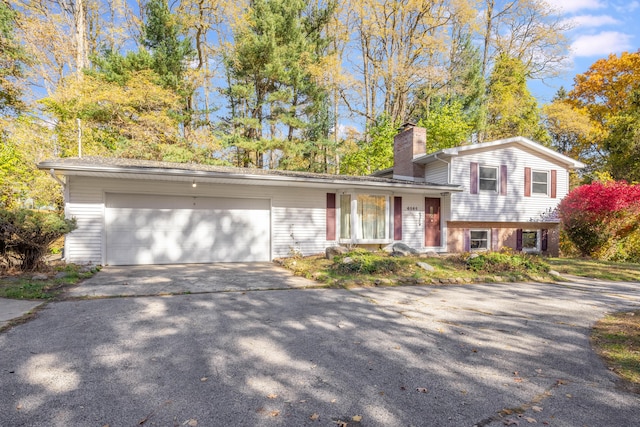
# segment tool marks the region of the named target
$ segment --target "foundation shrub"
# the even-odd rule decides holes
[[[58,239],[76,228],[76,221],[67,219],[59,213],[37,211],[26,209],[18,209],[14,210],[0,210],[0,258],[7,267],[17,267],[23,271],[35,270],[45,265],[45,257],[48,253],[49,246]]]

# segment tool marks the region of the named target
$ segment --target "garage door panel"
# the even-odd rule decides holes
[[[173,197],[156,200],[162,196],[107,195],[107,263],[112,265],[135,264],[146,264],[268,261],[270,257],[270,224],[269,201],[264,199],[201,198]],[[173,206],[173,208],[158,208],[161,206]]]

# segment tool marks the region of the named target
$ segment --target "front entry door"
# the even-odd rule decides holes
[[[425,247],[436,247],[441,246],[441,219],[440,208],[441,202],[439,198],[425,198]]]

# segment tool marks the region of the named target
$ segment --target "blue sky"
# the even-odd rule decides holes
[[[550,4],[562,11],[563,18],[572,21],[573,29],[566,34],[571,44],[571,50],[566,69],[559,77],[545,80],[545,82],[531,82],[529,86],[532,92],[538,99],[541,104],[549,102],[559,87],[564,86],[568,91],[572,86],[574,76],[585,72],[598,59],[605,58],[612,54],[619,54],[624,51],[633,52],[640,50],[640,0],[547,0]]]

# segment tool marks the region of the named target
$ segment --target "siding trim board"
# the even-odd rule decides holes
[[[336,214],[336,193],[326,193],[326,241],[336,241],[336,223],[337,219]]]

